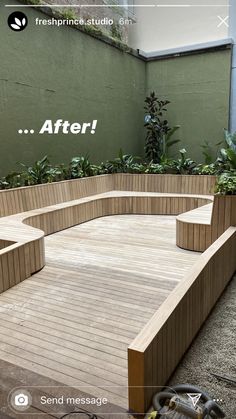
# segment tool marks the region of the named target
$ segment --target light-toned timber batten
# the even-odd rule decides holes
[[[138,191],[153,192],[174,193],[187,194],[201,194],[206,195],[213,194],[215,186],[216,180],[216,176],[203,176],[189,175],[157,174],[159,175],[151,174],[114,174],[114,189],[117,190]]]
[[[197,251],[204,251],[230,226],[236,226],[236,196],[229,196],[215,195],[213,205],[212,204],[200,207],[178,216],[176,222],[176,245],[185,249]]]
[[[30,276],[45,265],[44,236],[102,216],[122,214],[136,214],[177,215],[177,245],[186,249],[201,250],[208,248],[200,258],[195,267],[177,287],[159,309],[130,346],[128,352],[128,366],[130,391],[129,398],[129,407],[137,412],[144,412],[148,407],[156,386],[163,386],[188,347],[236,269],[236,260],[235,256],[236,242],[236,224],[236,197],[212,196],[215,183],[215,176],[147,175],[115,174],[15,189],[0,192],[0,267],[0,292],[7,290]]]
[[[121,214],[163,214],[175,215],[192,209],[205,204],[211,201],[211,196],[197,195],[159,194],[152,193],[130,192],[114,191],[83,198],[52,206],[26,212],[14,215],[0,219],[1,238],[5,238],[9,237],[16,243],[1,250],[0,251],[0,288],[1,292],[10,288],[35,273],[45,265],[44,244],[44,236],[102,216]]]
[[[187,349],[227,284],[236,270],[236,259],[235,255],[236,243],[236,228],[230,227],[221,237],[202,254],[192,270],[186,275],[185,280],[181,282],[165,301],[130,346],[128,350],[129,378],[129,398],[130,408],[136,412],[145,412],[150,405],[152,397],[158,386],[163,386],[167,381]]]
[[[1,292],[15,285],[43,267],[45,263],[44,246],[44,234],[50,234],[94,218],[107,215],[127,213],[154,214],[171,214],[176,215],[193,209],[211,202],[211,196],[206,196],[214,189],[215,177],[211,176],[150,175],[113,174],[115,175],[105,175],[14,189],[0,191],[0,215],[9,217],[1,217],[0,222],[1,229],[0,238],[2,244],[0,248],[0,288]],[[134,196],[129,199],[127,195],[123,197],[118,193],[119,190],[152,193],[157,193],[157,197],[139,196],[136,201]],[[41,230],[25,226],[23,222]],[[165,190],[169,191],[163,196],[159,195]],[[113,191],[113,195],[109,196],[105,194]],[[168,193],[177,195],[168,196]]]
[[[103,175],[99,176],[65,181],[52,183],[43,184],[0,191],[0,217],[2,217],[35,209],[49,206],[101,193],[108,191],[113,190],[113,180],[112,175]]]
[[[170,175],[152,175],[114,174],[112,175],[102,175],[94,177],[85,178],[32,186],[0,191],[0,217],[6,216],[69,201],[113,190],[124,190],[146,192],[154,192],[177,193],[209,195],[213,193],[215,184],[215,176],[209,176]]]

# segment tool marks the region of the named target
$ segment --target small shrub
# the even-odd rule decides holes
[[[56,167],[52,167],[48,158],[48,156],[44,156],[41,160],[36,161],[33,166],[29,166],[23,163],[19,163],[25,170],[20,174],[23,179],[24,179],[25,183],[25,185],[33,185],[45,183],[50,183],[57,180],[60,180],[61,171],[60,168]]]
[[[214,145],[213,145],[209,142],[205,140],[203,144],[201,145],[203,157],[204,155],[204,162],[207,167],[208,164],[208,166],[215,162],[216,159],[219,151],[219,147],[222,143],[222,141],[219,142]]]
[[[150,162],[150,163],[146,165],[145,173],[152,174],[163,174],[165,170],[164,166],[161,164]]]
[[[91,164],[89,160],[88,155],[85,156],[75,157],[71,159],[67,171],[69,179],[72,179],[86,177],[97,175],[99,171],[99,167]]]
[[[141,158],[128,154],[123,154],[123,153],[122,149],[120,149],[118,157],[113,160],[109,160],[104,163],[103,164],[102,162],[100,167],[104,174],[105,173],[134,173],[139,171],[137,170],[141,170],[141,167],[139,167],[136,161],[137,160]]]
[[[210,163],[212,164],[200,164],[196,166],[193,170],[193,174],[200,175],[217,175],[218,173],[218,166],[214,163]]]
[[[216,190],[215,189],[216,193],[218,193],[224,195],[236,195],[236,171],[232,172],[227,172],[220,175],[217,181]]]
[[[222,148],[220,151],[217,161],[218,166],[221,167],[221,171],[224,172],[222,171],[236,170],[236,133],[232,134],[230,133],[226,130],[224,130],[225,135],[225,139],[227,146],[226,148]]]
[[[7,176],[0,179],[0,189],[7,189],[14,188],[18,187],[25,186],[25,180],[23,175],[21,174],[23,173],[15,172],[10,172]]]
[[[171,171],[171,173],[184,174],[193,174],[196,166],[197,165],[195,161],[191,159],[186,157],[186,153],[187,153],[186,149],[181,149],[180,151],[179,149],[180,157],[180,158],[176,160],[171,160],[169,164],[169,168]]]

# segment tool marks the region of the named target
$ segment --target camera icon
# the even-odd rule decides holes
[[[28,395],[22,393],[15,395],[14,403],[15,401],[15,406],[23,406],[25,407],[29,405],[29,399]]]
[[[21,412],[28,410],[32,404],[32,397],[30,393],[27,389],[23,388],[18,388],[20,389],[13,389],[9,394],[8,398],[9,404],[14,411]]]

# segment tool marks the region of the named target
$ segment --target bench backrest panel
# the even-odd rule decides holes
[[[92,177],[45,184],[27,187],[6,190],[0,191],[0,217],[6,216],[27,211],[57,204],[109,191],[113,189],[113,182],[112,175],[102,175],[100,176]]]
[[[191,194],[210,195],[214,193],[216,178],[215,176],[203,175],[191,175],[145,174],[114,174],[114,190],[121,190],[132,191],[149,192],[176,193]]]
[[[236,195],[214,195],[214,202],[211,221],[212,227],[212,241],[214,241],[226,230],[231,226],[236,226]]]
[[[215,176],[170,175],[132,174],[109,174],[92,177],[65,181],[20,188],[5,190],[0,191],[0,217],[28,211],[35,209],[53,205],[113,190],[137,191],[143,192],[179,193],[208,195],[213,193],[215,184]]]

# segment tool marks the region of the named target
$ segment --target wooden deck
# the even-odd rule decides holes
[[[107,388],[109,401],[127,407],[127,395],[126,386],[121,384],[127,379],[127,346],[128,350],[128,370],[129,410],[139,413],[147,411],[158,386],[163,386],[168,380],[235,271],[236,267],[235,251],[236,245],[236,196],[211,196],[215,182],[215,177],[203,176],[114,174],[0,191],[0,292],[2,296],[2,310],[0,298],[1,329],[0,363],[12,362],[14,372],[18,368],[48,380],[52,378],[55,382],[83,388],[84,392],[104,396]],[[92,243],[94,232],[88,234],[76,253],[70,253],[78,242],[77,234],[68,244],[70,248],[66,256],[58,254],[62,239],[50,262],[47,250],[47,268],[32,278],[30,277],[45,266],[44,237],[101,217],[123,215],[163,216],[151,226],[152,241],[146,243],[146,224],[142,222],[142,233],[128,228],[121,232],[117,243],[113,242],[117,234],[116,228],[111,233],[108,224],[94,246],[89,250],[87,239]],[[164,216],[176,216],[176,240],[173,220],[172,244],[163,225]],[[204,251],[190,269],[189,251]],[[176,244],[187,251],[173,252]],[[128,247],[130,235],[134,235],[132,245]],[[110,403],[109,415],[114,409]],[[26,278],[30,278],[25,284],[21,285]],[[65,255],[68,248],[65,240]],[[87,244],[85,251],[82,244]]]
[[[45,238],[47,264],[45,268],[28,279],[0,295],[0,359],[11,363],[67,385],[79,387],[86,392],[98,396],[108,397],[109,402],[127,408],[127,349],[129,345],[180,281],[201,254],[180,249],[175,244],[175,216],[141,215],[117,215],[96,219],[52,235]]]

